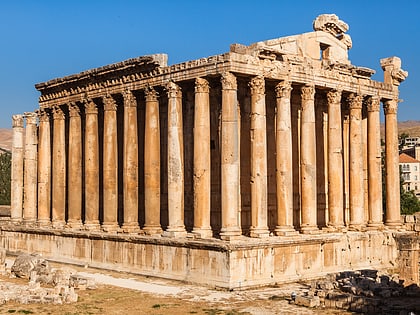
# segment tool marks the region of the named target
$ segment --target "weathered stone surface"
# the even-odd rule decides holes
[[[32,271],[34,271],[38,275],[44,275],[49,273],[50,269],[48,261],[43,258],[37,254],[23,254],[18,256],[14,262],[11,268],[12,273],[16,276],[21,278],[25,278],[29,279]]]

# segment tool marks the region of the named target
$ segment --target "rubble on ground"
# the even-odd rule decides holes
[[[78,298],[77,290],[96,289],[96,284],[94,280],[77,274],[76,270],[69,268],[52,268],[47,260],[38,254],[23,254],[18,256],[15,260],[10,269],[5,266],[6,251],[0,247],[0,273],[11,278],[22,278],[30,280],[27,285],[15,284],[10,282],[0,281],[0,305],[11,301],[24,304],[33,303],[47,303],[60,304],[77,302]]]

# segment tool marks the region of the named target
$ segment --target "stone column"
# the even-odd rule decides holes
[[[160,235],[162,232],[160,221],[160,170],[160,130],[158,93],[151,87],[145,89],[145,136],[144,144],[145,148],[144,153],[144,170],[145,216],[144,232],[149,235]]]
[[[64,227],[65,223],[66,197],[66,161],[65,138],[65,114],[59,106],[55,106],[53,109],[53,143],[52,176],[52,226],[56,228],[60,228]]]
[[[38,111],[39,121],[39,131],[38,162],[38,222],[39,226],[49,226],[51,223],[50,213],[51,207],[50,205],[51,201],[51,161],[50,118],[49,114],[44,108]]]
[[[89,99],[84,101],[85,111],[85,215],[84,228],[90,230],[98,230],[100,226],[99,223],[99,150],[98,127],[98,110],[96,104],[91,100]]]
[[[382,180],[381,157],[380,128],[380,101],[379,97],[375,96],[373,97],[369,97],[367,106],[368,114],[368,133],[367,131],[368,139],[368,183],[369,187],[368,192],[368,210],[369,212],[368,227],[375,228],[381,227],[383,218],[382,215]]]
[[[117,106],[116,102],[111,95],[107,95],[103,98],[104,108],[104,126],[103,149],[103,218],[102,229],[107,232],[115,232],[119,229],[118,220],[118,145],[117,141],[118,137],[117,132]]]
[[[68,192],[68,221],[67,223],[70,228],[80,229],[82,226],[82,222],[81,218],[82,214],[82,180],[83,176],[82,173],[82,132],[80,112],[79,106],[75,103],[69,103],[69,141],[68,164],[68,182],[70,188]]]
[[[211,169],[210,134],[210,112],[209,89],[209,85],[208,81],[202,78],[195,79],[195,97],[194,120],[194,224],[193,233],[197,235],[201,238],[207,238],[212,237],[213,233],[210,225],[211,175],[210,177]]]
[[[350,192],[349,185],[349,128],[349,120],[348,107],[343,117],[343,160],[344,170],[343,174],[344,186],[344,206],[345,212],[344,221],[346,226],[350,225],[349,224],[350,218],[350,211],[349,206],[350,202],[349,193]]]
[[[317,227],[317,217],[316,164],[316,149],[315,126],[315,107],[314,103],[315,87],[307,85],[301,88],[302,105],[301,122],[301,144],[300,148],[301,154],[301,210],[302,212],[301,233],[314,233],[319,231]]]
[[[239,132],[240,122],[238,109],[237,92],[237,83],[236,78],[231,72],[224,72],[221,77],[222,89],[221,137],[221,198],[222,226],[220,235],[223,240],[232,240],[241,236],[240,213],[240,137]]]
[[[328,105],[328,162],[328,198],[329,220],[328,225],[334,229],[340,229],[344,228],[344,206],[343,199],[344,195],[343,178],[343,152],[341,116],[341,90],[332,90],[327,93]]]
[[[22,221],[23,217],[23,194],[24,174],[23,170],[24,154],[24,140],[23,115],[13,115],[12,118],[13,135],[12,154],[11,182],[11,221],[14,223],[18,223]]]
[[[348,98],[350,113],[349,138],[350,136],[349,161],[349,173],[350,217],[349,228],[356,230],[360,230],[364,223],[364,193],[363,160],[362,126],[362,106],[363,96],[352,93]]]
[[[258,76],[251,79],[249,86],[251,90],[251,114],[250,121],[251,157],[251,219],[252,225],[250,228],[250,237],[268,237],[269,233],[267,223],[267,213],[268,209],[267,200],[267,148],[265,94],[265,80],[263,76]]]
[[[385,168],[386,176],[385,180],[386,188],[386,203],[385,224],[390,228],[397,228],[401,226],[400,215],[400,187],[399,180],[400,182],[399,165],[398,142],[397,109],[398,109],[398,100],[387,100],[384,102],[385,122]]]
[[[180,87],[173,82],[171,82],[167,85],[168,97],[168,181],[168,208],[169,224],[164,234],[165,236],[174,237],[178,237],[185,236],[186,234],[184,223],[184,168],[183,145],[183,133],[182,110],[182,96]]]
[[[37,216],[37,135],[37,114],[32,112],[27,112],[23,115],[26,119],[25,140],[24,165],[24,193],[23,216],[23,222],[28,225],[32,225],[36,222]]]
[[[123,178],[124,204],[123,225],[122,227],[124,232],[129,233],[136,233],[140,232],[138,220],[138,139],[137,116],[137,103],[132,91],[127,90],[123,93],[124,101],[124,126],[123,171]]]
[[[293,225],[293,176],[292,151],[291,111],[291,91],[292,89],[290,81],[284,81],[276,85],[276,128],[276,175],[277,221],[277,225],[275,231],[276,235],[292,235],[296,234]]]

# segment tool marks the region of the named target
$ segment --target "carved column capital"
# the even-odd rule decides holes
[[[23,127],[23,115],[19,114],[16,114],[12,116],[12,126],[13,128],[18,127]]]
[[[353,93],[351,93],[347,98],[347,100],[349,104],[349,108],[350,110],[355,109],[362,109],[363,101],[363,96],[359,94]]]
[[[276,96],[278,98],[286,98],[284,97],[290,98],[290,94],[292,90],[293,89],[290,81],[283,81],[279,83],[278,83],[275,88]]]
[[[166,85],[167,95],[168,93],[168,98],[178,98],[182,97],[181,90],[181,89],[177,84],[172,81],[171,81]]]
[[[85,113],[86,115],[91,114],[98,114],[98,110],[97,105],[93,102],[94,101],[90,99],[86,99],[83,101],[85,109]]]
[[[116,111],[117,109],[117,104],[114,98],[109,94],[108,94],[103,98],[104,106],[104,111]]]
[[[158,97],[159,95],[153,87],[149,86],[144,90],[145,96],[145,100],[148,102],[153,102],[158,100]]]
[[[398,100],[385,100],[383,106],[385,115],[392,114],[397,114],[398,108]]]
[[[80,117],[80,109],[78,105],[77,106],[76,102],[71,102],[69,105],[69,116],[72,117]]]
[[[131,91],[127,89],[123,92],[124,106],[125,107],[135,107],[137,106],[136,99],[132,91]]]
[[[370,96],[366,99],[366,103],[368,112],[379,112],[380,110],[380,100],[379,96]]]
[[[209,84],[207,80],[202,78],[196,78],[195,83],[195,93],[209,93]]]
[[[251,94],[261,94],[259,95],[265,94],[265,82],[264,77],[260,75],[252,78],[249,84],[249,86],[251,90]]]
[[[63,111],[60,107],[60,106],[57,105],[52,108],[53,114],[53,119],[56,120],[63,120],[65,119],[65,115]]]
[[[301,94],[302,100],[306,101],[313,100],[314,100],[315,94],[315,87],[312,85],[306,85],[301,87]]]
[[[328,92],[327,95],[328,104],[338,104],[338,106],[341,102],[342,90],[337,89],[333,89]]]
[[[221,77],[222,89],[225,90],[237,90],[237,81],[235,75],[234,75],[230,72],[224,72]]]
[[[44,108],[42,108],[36,111],[39,118],[39,121],[42,122],[48,122],[50,121],[50,117],[49,112]]]
[[[25,112],[24,115],[27,124],[35,124],[37,123],[37,119],[38,115],[34,112]]]

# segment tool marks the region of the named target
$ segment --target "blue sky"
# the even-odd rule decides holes
[[[126,0],[74,0],[62,1],[32,0],[0,0],[0,128],[11,128],[11,114],[36,110],[39,93],[34,89],[34,84],[142,55],[157,53],[167,53],[171,64],[227,52],[231,43],[249,44],[258,41],[312,31],[312,22],[317,15],[325,13],[335,13],[350,26],[348,33],[353,39],[353,48],[348,52],[352,64],[375,69],[374,80],[383,81],[383,75],[379,59],[395,55],[402,59],[402,69],[409,71],[409,77],[400,85],[400,98],[404,100],[399,106],[399,120],[420,120],[420,103],[415,95],[420,89],[420,1],[370,0],[336,1],[269,1],[231,0],[191,1],[160,0],[156,1]]]

